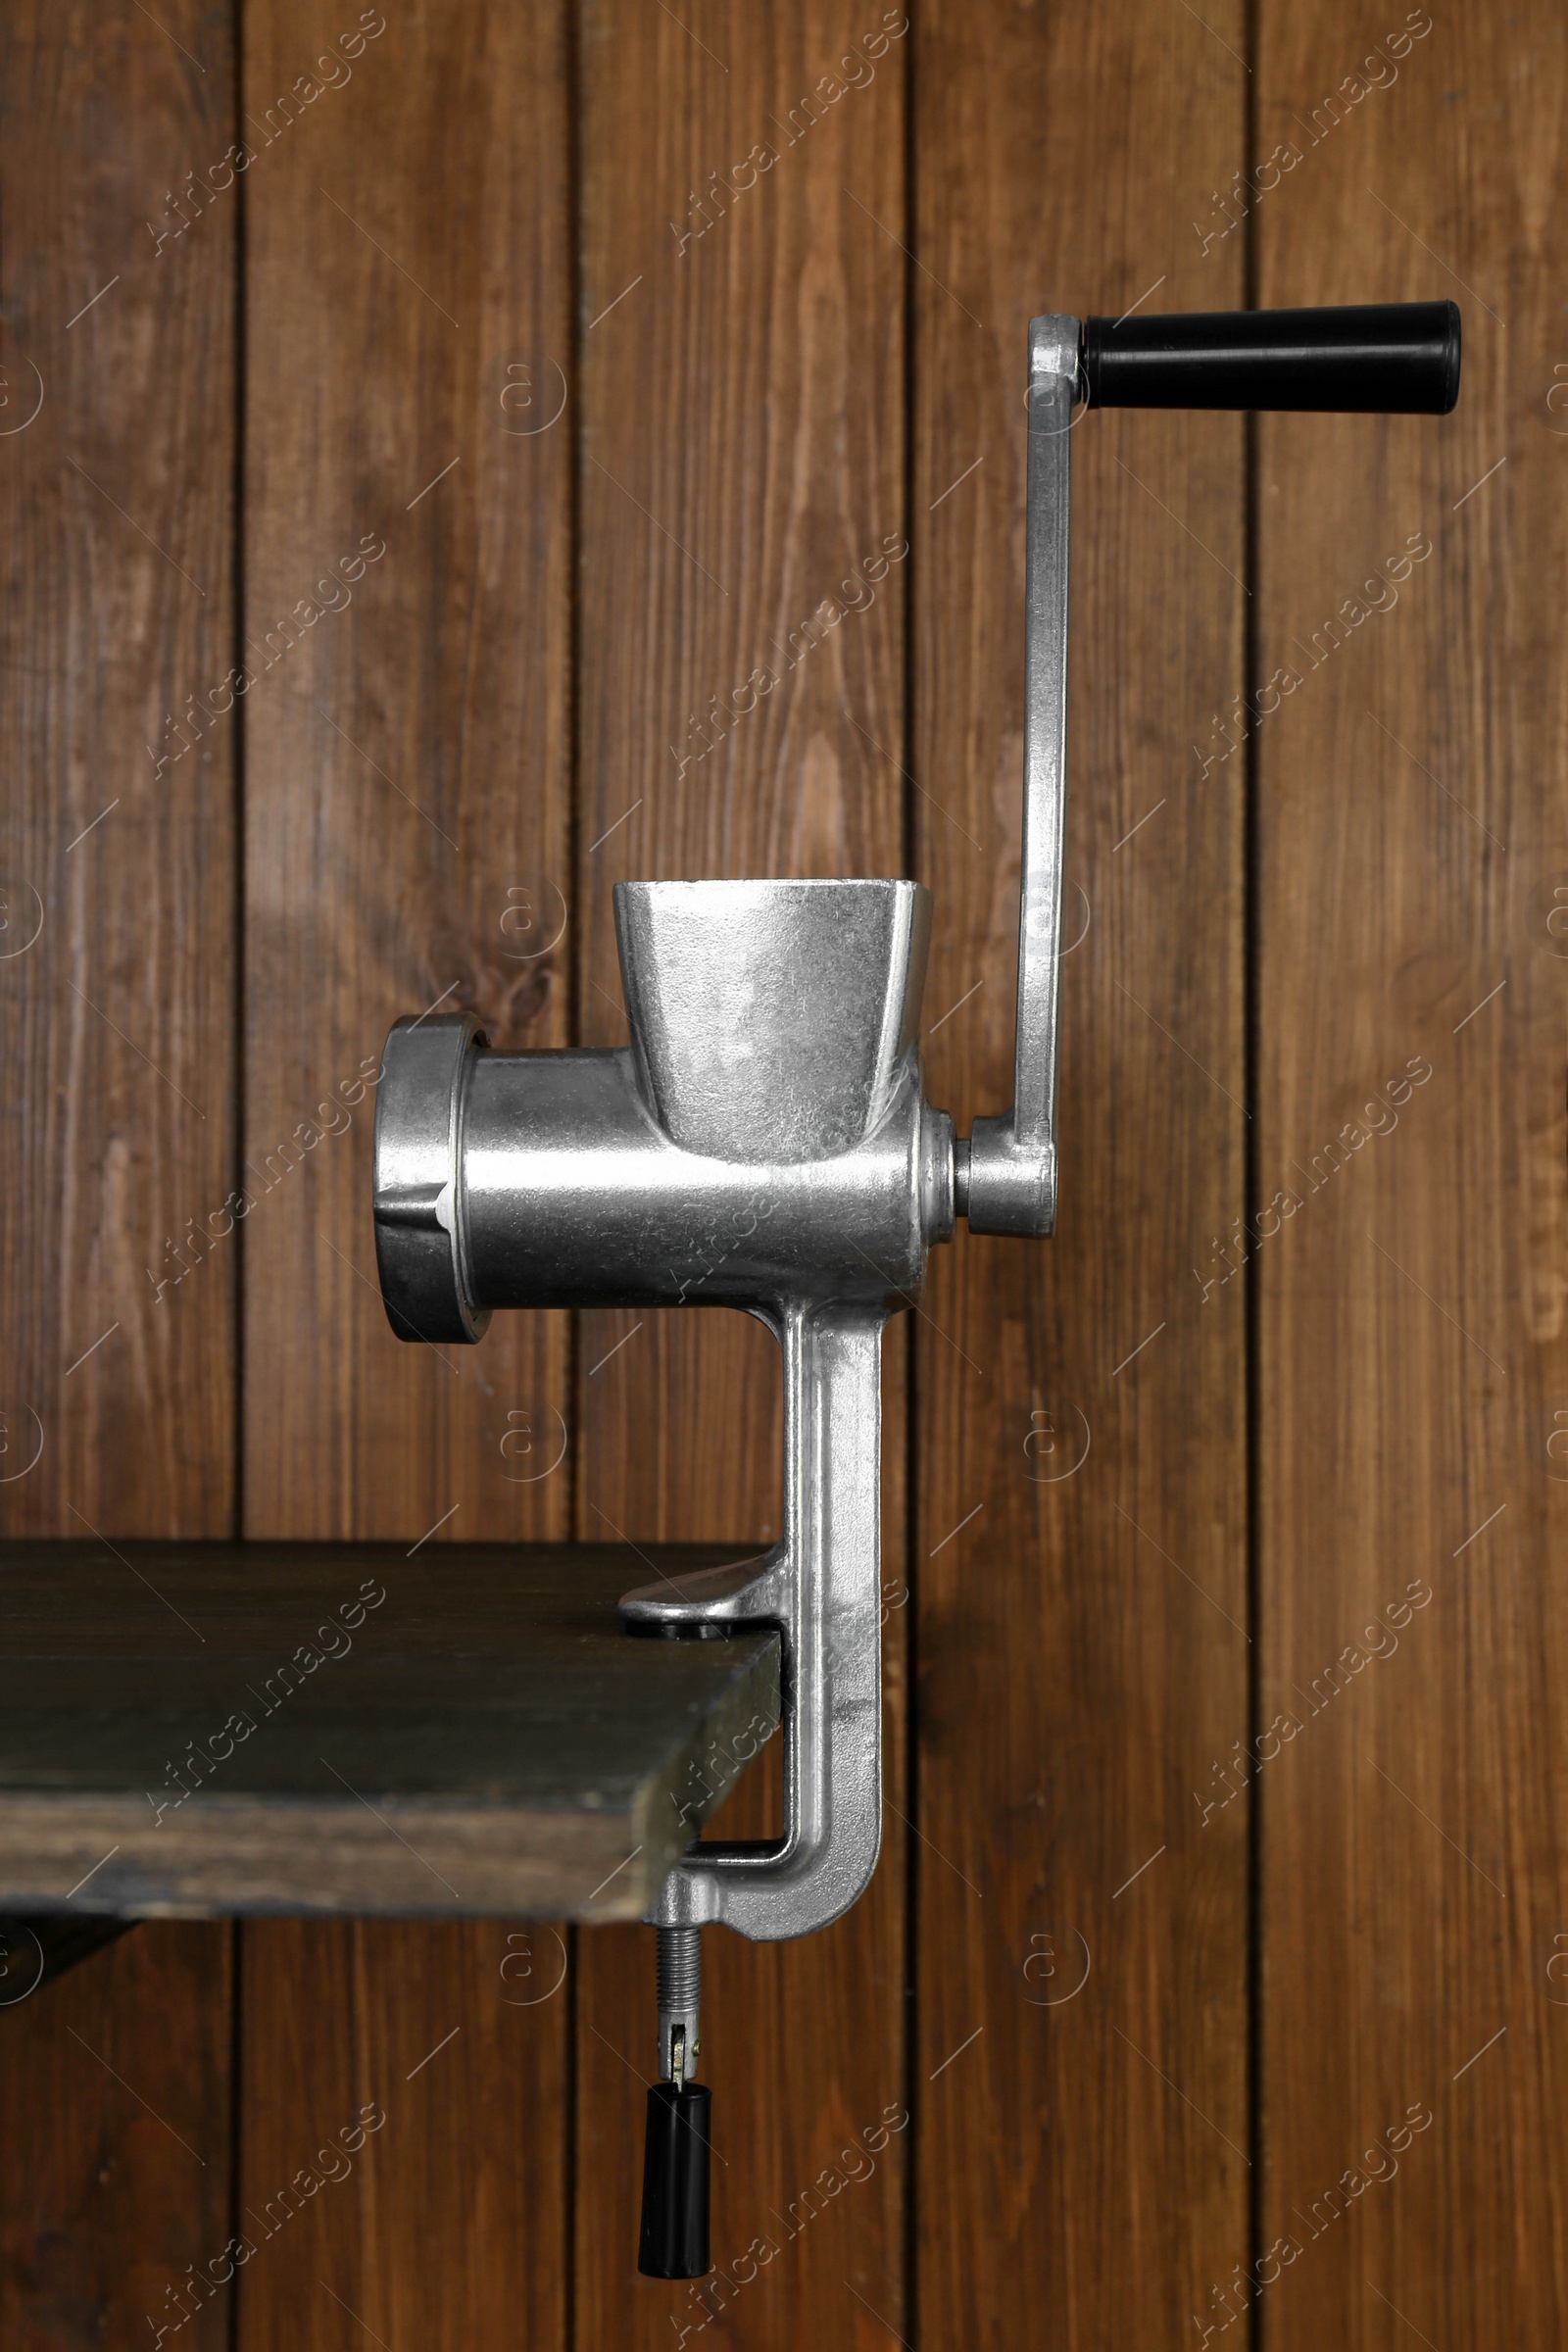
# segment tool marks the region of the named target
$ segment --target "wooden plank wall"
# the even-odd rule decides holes
[[[1200,1829],[1189,1789],[1247,1721],[1245,1359],[1241,1323],[1201,1312],[1190,1261],[1243,1207],[1243,777],[1235,766],[1200,782],[1181,732],[1188,696],[1221,700],[1242,655],[1244,450],[1239,417],[1106,416],[1075,428],[1068,877],[1062,1002],[1060,1229],[1048,1249],[961,1236],[937,1261],[917,1341],[918,1454],[917,1884],[918,2315],[923,2342],[1126,2344],[1173,2341],[1172,2318],[1247,2247],[1247,1850],[1241,1808]],[[1010,1102],[1015,973],[1023,591],[1022,403],[1029,315],[1231,306],[1245,298],[1239,249],[1200,258],[1171,227],[1235,154],[1244,127],[1234,64],[1185,12],[1112,7],[1076,17],[927,8],[917,73],[916,641],[913,743],[921,866],[936,896],[931,1091],[960,1121]],[[1204,18],[1233,46],[1243,39],[1238,9]]]
[[[1255,213],[1259,300],[1452,296],[1467,337],[1460,409],[1448,423],[1271,418],[1259,433],[1257,632],[1250,685],[1286,666],[1301,680],[1258,727],[1256,1212],[1283,1187],[1301,1204],[1257,1250],[1261,1711],[1301,1725],[1260,1774],[1262,2241],[1299,2247],[1259,2302],[1268,2352],[1323,2343],[1560,2344],[1568,2316],[1565,2247],[1564,1836],[1568,1815],[1560,1732],[1568,1638],[1563,1602],[1565,1335],[1564,970],[1551,895],[1568,870],[1561,628],[1568,357],[1562,283],[1564,23],[1556,10],[1388,12],[1364,30],[1419,36],[1355,42],[1335,16],[1261,7],[1257,157],[1292,141],[1301,158]]]
[[[175,0],[157,23],[131,7],[24,6],[8,12],[2,36],[6,127],[0,146],[0,471],[6,623],[0,1002],[6,1092],[0,1185],[0,1508],[15,1533],[227,1536],[236,1531],[237,1287],[231,1259],[179,1286],[169,1250],[230,1185],[238,1101],[235,757],[229,726],[179,727],[188,696],[224,676],[234,632],[235,238],[182,231],[172,189],[230,140],[238,66],[229,27]],[[32,2347],[140,2341],[184,2269],[223,2246],[229,2223],[231,1931],[199,1924],[139,1932],[3,2021],[5,2138],[0,2194],[0,2341]],[[204,2352],[226,2341],[220,2317],[203,2317],[192,2332]]]
[[[1560,281],[1564,28],[1546,6],[1350,22],[1327,7],[845,10],[829,0],[469,0],[329,12],[305,0],[11,11],[0,163],[0,468],[9,603],[0,1011],[5,1027],[1,1514],[20,1533],[765,1538],[777,1520],[779,1385],[770,1341],[740,1317],[506,1317],[475,1352],[400,1349],[376,1298],[367,1197],[375,1056],[397,1012],[469,1004],[513,1046],[622,1035],[609,886],[621,874],[917,872],[934,890],[930,1089],[966,1122],[1008,1097],[1018,822],[1024,332],[1029,314],[1447,295],[1465,311],[1465,396],[1455,420],[1102,416],[1078,431],[1061,1232],[1043,1251],[959,1238],[887,1350],[888,1803],[883,1867],[855,1915],[799,1947],[709,1939],[716,2279],[669,2289],[632,2273],[652,1937],[494,1925],[146,1927],[0,2024],[0,2341],[25,2352],[130,2345],[301,2166],[335,2176],[177,2335],[207,2348],[502,2345],[975,2346],[1558,2344],[1565,2317],[1561,2044],[1568,1977],[1551,1540],[1565,1508],[1562,685],[1557,651],[1568,375]],[[737,1828],[777,1803],[765,1771],[736,1794]],[[799,2200],[828,2168],[840,2186],[808,2227]],[[912,2120],[860,2162],[886,2110]]]
[[[299,73],[312,73],[322,94],[259,156],[246,181],[246,641],[264,670],[245,702],[247,1154],[265,1184],[279,1145],[312,1121],[322,1139],[261,1199],[245,1229],[245,1533],[255,1536],[560,1537],[570,1532],[567,1473],[536,1479],[516,1433],[554,1432],[567,1403],[564,1319],[509,1316],[481,1351],[406,1348],[392,1338],[380,1302],[368,1216],[371,1096],[356,1097],[397,1013],[468,1004],[507,1046],[562,1044],[567,1038],[569,935],[547,942],[567,890],[572,439],[557,410],[570,354],[565,19],[558,6],[367,11],[368,41],[321,47],[336,19],[300,0],[256,0],[245,9],[244,108],[259,140]],[[297,2241],[263,2243],[239,2300],[238,2346],[482,2341],[502,2310],[527,2342],[558,2342],[564,2329],[569,2003],[514,2004],[502,1927],[283,1924],[245,1934],[238,2199],[247,2209],[368,2105],[387,2117],[346,2180],[321,2192]]]

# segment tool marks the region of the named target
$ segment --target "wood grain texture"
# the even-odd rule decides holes
[[[556,2151],[566,2096],[564,1942],[548,1929],[469,1922],[435,1933],[414,1925],[278,1923],[246,1932],[243,2087],[246,2128],[238,2213],[252,2254],[240,2274],[240,2343],[310,2346],[310,2352],[355,2352],[367,2342],[463,2347],[561,2343],[565,2174]],[[294,2069],[289,2097],[279,2095],[276,2068]]]
[[[232,59],[216,36],[201,75],[128,4],[123,11],[21,10],[7,20],[5,70],[14,129],[5,158],[6,386],[0,460],[10,636],[6,693],[5,921],[0,986],[8,1099],[0,1206],[6,1338],[0,1498],[6,1532],[220,1535],[229,1527],[234,1366],[233,1268],[160,1297],[165,1239],[223,1197],[232,1148],[233,775],[228,724],[178,734],[165,719],[227,665],[231,626],[234,247],[220,220],[200,220],[159,251],[145,222],[180,163],[222,150],[232,94]],[[176,29],[200,42],[195,11]]]
[[[937,1258],[918,1335],[917,1742],[919,2342],[1000,2347],[1176,2344],[1209,2276],[1244,2256],[1248,2182],[1245,1807],[1202,1823],[1191,1791],[1247,1722],[1245,1351],[1241,1319],[1203,1305],[1190,1269],[1241,1206],[1243,1156],[1243,787],[1235,768],[1199,783],[1188,736],[1236,674],[1243,635],[1243,430],[1234,417],[1088,415],[1074,427],[1074,543],[1058,1231],[1048,1247],[960,1238]],[[1243,299],[1238,246],[1197,260],[1185,215],[1239,151],[1241,12],[1110,8],[1049,19],[1027,5],[976,12],[941,4],[922,12],[915,65],[915,614],[912,756],[920,869],[935,891],[929,1089],[967,1127],[1010,1102],[1020,825],[1026,330],[1031,313],[1220,308]]]
[[[581,10],[583,388],[579,812],[583,1043],[618,1043],[622,1029],[610,887],[620,876],[881,875],[906,871],[901,776],[904,584],[904,95],[907,37],[881,30],[882,13],[809,1],[764,12],[738,5],[671,13],[596,0]],[[580,1937],[576,2295],[579,2341],[654,2347],[688,2327],[739,2346],[878,2346],[904,2330],[904,2133],[867,2154],[861,2134],[904,2100],[902,1823],[889,1811],[880,1872],[858,1910],[819,1937],[766,1947],[719,1932],[705,1937],[704,2074],[714,2089],[713,2279],[700,2289],[634,2277],[644,2087],[654,2063],[653,1935],[636,1929]],[[781,1400],[773,1342],[740,1316],[680,1313],[584,1318],[581,1534],[766,1538],[778,1533]],[[888,1345],[884,1578],[904,1575],[902,1333]],[[889,1791],[901,1781],[900,1611],[889,1614]],[[726,1809],[726,1832],[758,1835],[770,1791],[760,1784]]]
[[[1264,302],[1455,297],[1467,340],[1458,411],[1449,420],[1271,418],[1261,434],[1258,680],[1286,665],[1300,681],[1259,725],[1259,1163],[1262,1200],[1284,1187],[1299,1204],[1250,1269],[1261,1292],[1262,1712],[1300,1725],[1258,1781],[1263,1822],[1264,2240],[1299,2247],[1261,2304],[1268,2352],[1325,2343],[1560,2344],[1568,2318],[1563,2214],[1568,2058],[1560,1938],[1568,1922],[1561,1700],[1568,1638],[1562,1593],[1565,1186],[1563,945],[1548,925],[1568,858],[1560,583],[1565,560],[1561,247],[1565,30],[1558,11],[1392,13],[1381,24],[1429,28],[1374,50],[1330,15],[1264,4],[1261,14],[1259,152],[1290,141],[1300,159],[1255,213]]]
[[[229,2331],[216,2289],[192,2290],[188,2274],[222,2256],[230,2226],[231,2020],[227,1964],[234,1929],[148,1923],[32,1995],[13,2016],[0,2011],[0,2083],[7,2108],[6,2178],[0,2215],[0,2304],[7,2344],[23,2352],[89,2352],[89,2347],[151,2343],[158,2327],[184,2324],[176,2340],[204,2352],[226,2352]]]
[[[564,1322],[505,1317],[478,1350],[408,1348],[390,1338],[375,1280],[368,1184],[371,1098],[355,1095],[396,1014],[471,1004],[503,1046],[562,1043],[568,873],[569,403],[563,422],[569,264],[565,15],[559,5],[422,7],[331,17],[300,0],[256,0],[246,9],[245,104],[258,152],[247,175],[246,636],[260,673],[247,694],[247,1152],[258,1204],[246,1216],[246,1534],[451,1539],[566,1533]],[[365,2339],[317,2283],[323,2275],[380,2335],[456,2349],[509,2328],[543,2348],[564,2326],[565,1998],[544,2004],[518,2038],[477,1929],[257,1933],[246,1951],[245,2180],[259,2182],[339,2115],[319,2102],[346,2036],[333,2002],[353,1987],[354,2089],[397,2080],[463,2016],[451,2052],[453,2135],[389,2126],[353,2197],[331,2191],[327,2269],[299,2234],[244,2274],[240,2346]],[[321,59],[333,34],[384,23],[343,70]],[[302,75],[319,91],[284,128],[271,123]],[[293,1136],[304,1157],[284,1173],[268,1163]]]
[[[374,1072],[392,1019],[435,1004],[479,1011],[498,1046],[563,1043],[563,940],[538,948],[565,920],[569,426],[521,432],[543,410],[503,406],[520,382],[536,403],[560,401],[567,268],[563,24],[553,7],[404,12],[328,80],[318,10],[283,0],[248,11],[244,99],[258,153],[247,172],[246,639],[255,678],[245,695],[247,927],[246,1528],[248,1536],[419,1536],[448,1513],[447,1539],[563,1533],[566,1477],[539,1477],[510,1432],[561,1427],[564,1319],[505,1317],[480,1352],[404,1346],[391,1337],[375,1277],[368,1192]],[[320,94],[264,145],[277,96],[301,77]]]
[[[154,21],[126,5],[16,7],[0,31],[6,132],[0,147],[0,554],[8,620],[0,724],[5,783],[0,799],[0,1056],[7,1096],[0,1131],[0,1521],[9,1532],[213,1535],[231,1533],[235,1332],[232,1269],[214,1272],[197,1294],[159,1292],[166,1241],[223,1195],[233,1140],[233,761],[225,723],[178,733],[167,723],[229,660],[232,545],[234,234],[226,224],[165,204],[185,172],[224,152],[235,77],[226,21],[176,0]],[[139,2340],[169,2282],[221,2240],[228,2180],[228,1932],[204,1926],[169,1929],[104,1955],[5,2017],[0,2087],[8,2122],[0,2163],[0,2340],[24,2352]],[[191,2336],[213,2352],[222,2338],[204,2318]]]
[[[723,1563],[716,1546],[444,1545],[407,1558],[404,1545],[0,1545],[0,1906],[17,1913],[76,1902],[102,1912],[639,1918],[688,1841],[778,1726],[779,1637],[758,1629],[719,1642],[628,1640],[617,1601],[631,1586]]]

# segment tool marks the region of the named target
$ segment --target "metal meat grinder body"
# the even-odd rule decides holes
[[[659,1931],[660,2082],[651,2089],[640,2268],[661,2277],[706,2272],[709,2092],[691,2078],[699,2032],[699,1930],[719,1921],[754,1938],[794,1937],[829,1925],[858,1900],[876,1867],[881,1828],[880,1343],[887,1317],[918,1298],[929,1248],[950,1238],[960,1214],[978,1234],[1045,1238],[1054,1225],[1057,983],[1062,900],[1070,438],[1075,405],[1447,411],[1457,394],[1459,318],[1452,305],[1109,320],[1042,316],[1029,328],[1023,835],[1013,1107],[956,1139],[952,1118],[926,1102],[917,1033],[930,920],[929,894],[910,880],[634,881],[614,889],[628,1048],[498,1054],[468,1012],[398,1021],[387,1042],[376,1122],[374,1212],[382,1291],[393,1329],[406,1341],[476,1342],[496,1307],[725,1306],[754,1312],[776,1336],[784,1356],[784,1534],[759,1558],[628,1592],[620,1606],[630,1634],[716,1639],[740,1625],[775,1627],[783,1647],[785,1825],[777,1841],[694,1841],[647,1914]]]

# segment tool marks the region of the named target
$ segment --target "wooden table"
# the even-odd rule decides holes
[[[431,1545],[410,1554],[402,1544],[16,1542],[0,1545],[0,1911],[12,1914],[175,1916],[273,1913],[637,1918],[690,1838],[779,1723],[779,1643],[771,1632],[713,1641],[632,1640],[621,1632],[615,1602],[625,1589],[738,1556],[719,1546]]]

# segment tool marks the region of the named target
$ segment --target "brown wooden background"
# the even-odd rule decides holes
[[[797,2347],[1560,2346],[1568,2321],[1568,1745],[1562,1733],[1565,1346],[1563,486],[1568,466],[1568,27],[1558,8],[910,0],[909,14],[821,0],[453,0],[455,4],[15,0],[0,28],[0,557],[5,569],[1,1504],[12,1532],[252,1536],[764,1536],[776,1512],[778,1385],[765,1335],[735,1317],[509,1317],[462,1357],[397,1347],[375,1295],[367,1176],[371,1098],[328,1120],[399,1011],[472,1004],[507,1045],[621,1035],[609,885],[620,874],[920,873],[937,901],[927,1021],[933,1097],[967,1119],[1008,1100],[1020,739],[1023,333],[1030,313],[1454,296],[1466,319],[1464,397],[1453,420],[1093,416],[1078,438],[1061,1231],[1043,1250],[959,1237],[888,1354],[889,1834],[876,1886],[853,1917],[799,1947],[710,1939],[718,2283],[701,2293],[633,2277],[638,2122],[650,2039],[648,1933],[477,1927],[151,1925],[0,2023],[0,2342],[24,2352],[149,2343],[171,2294],[370,2099],[386,2126],[171,2342],[202,2348]],[[794,2237],[783,2216],[891,2108],[913,2120]],[[224,1198],[307,1120],[334,1128],[221,1239]],[[790,637],[829,598],[857,603],[804,659]]]

